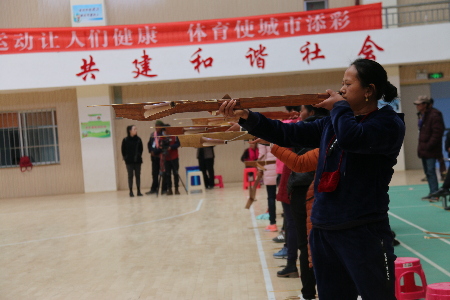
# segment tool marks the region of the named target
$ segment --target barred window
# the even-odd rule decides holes
[[[0,112],[0,168],[9,167],[15,167],[19,166],[20,157],[24,156],[28,156],[34,165],[38,165],[55,164],[60,162],[56,113],[55,109],[38,110],[15,112]]]

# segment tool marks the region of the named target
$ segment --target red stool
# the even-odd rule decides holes
[[[243,178],[243,189],[248,189],[250,182],[252,182],[256,179],[258,171],[257,168],[246,168],[244,169]],[[249,182],[249,178],[250,174],[253,174],[253,180]],[[257,188],[260,188],[260,183],[258,182]]]
[[[426,299],[427,300],[450,300],[450,282],[446,282],[442,283],[437,283],[431,284],[427,286]]]
[[[420,299],[425,297],[426,293],[427,285],[426,278],[421,265],[420,259],[411,257],[398,257],[395,261],[395,293],[397,300],[407,300]],[[417,286],[415,282],[414,274],[417,274],[420,278],[422,286]],[[403,278],[403,285],[401,285],[401,281]]]
[[[214,178],[214,186],[220,186],[218,187],[222,188],[224,187],[222,177],[221,175],[215,175]],[[216,183],[216,178],[218,181],[218,183]]]

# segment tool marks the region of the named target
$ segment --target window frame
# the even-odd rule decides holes
[[[308,3],[321,3],[323,2],[324,4],[324,8],[322,9],[328,9],[328,0],[304,0],[304,11],[312,11],[314,10],[310,10],[306,9],[308,8]]]
[[[0,168],[12,168],[19,167],[20,157],[29,156],[34,166],[59,164],[60,162],[58,124],[57,125],[56,108],[46,108],[44,109],[13,111],[0,111],[1,118],[0,129],[3,137],[4,153],[0,153]],[[51,120],[48,119],[48,114],[45,118],[44,124],[37,124],[43,120],[37,117],[38,113],[50,114]],[[51,149],[53,146],[53,154],[41,150],[37,151],[37,149]],[[15,153],[8,156],[6,151],[14,152],[19,150],[19,158]],[[11,124],[9,120],[8,114],[13,115]],[[15,139],[18,136],[18,144]],[[10,140],[6,144],[6,139]],[[11,135],[13,142],[11,144]],[[6,118],[6,124],[4,121]]]

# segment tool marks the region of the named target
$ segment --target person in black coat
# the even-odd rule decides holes
[[[127,137],[124,138],[122,142],[121,151],[124,161],[125,161],[128,174],[128,182],[130,193],[130,197],[135,197],[132,189],[133,185],[133,176],[136,176],[137,196],[143,196],[140,190],[140,177],[142,160],[143,146],[141,138],[137,134],[137,126],[131,125],[127,127]]]

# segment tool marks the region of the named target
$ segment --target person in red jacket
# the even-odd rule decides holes
[[[178,195],[180,194],[179,189],[179,158],[178,149],[180,146],[180,142],[177,136],[165,136],[160,138],[160,147],[162,150],[162,154],[164,163],[165,171],[165,180],[167,188],[167,195],[173,195],[172,186],[172,174],[174,180],[175,194]],[[169,124],[165,124],[165,126],[170,126]]]
[[[418,143],[418,157],[422,159],[423,170],[426,175],[429,187],[429,194],[421,199],[423,200],[436,201],[439,199],[430,195],[434,193],[438,190],[438,181],[435,170],[437,160],[442,157],[442,139],[445,128],[442,113],[438,110],[432,107],[431,98],[427,96],[419,96],[417,100],[413,102],[416,106],[418,113],[419,140]]]
[[[242,153],[241,160],[242,162],[249,161],[255,161],[258,159],[259,155],[259,150],[257,146],[257,143],[249,143],[249,148],[245,149],[243,155]]]

